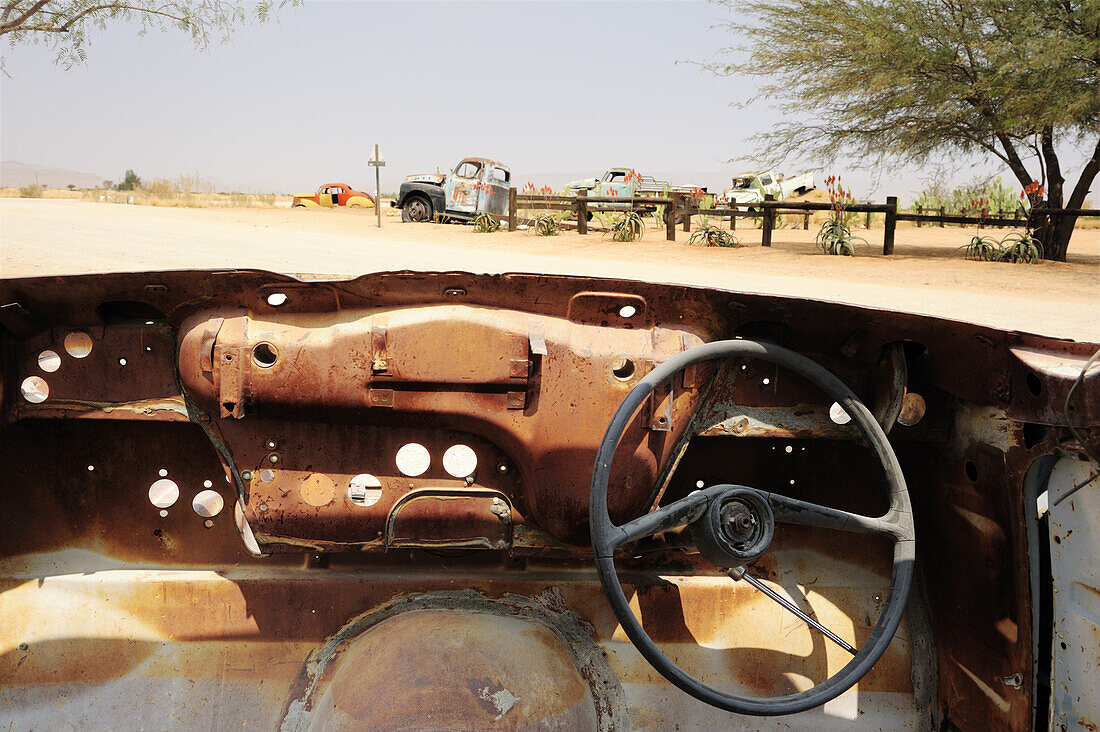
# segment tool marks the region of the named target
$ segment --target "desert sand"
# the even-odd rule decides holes
[[[253,268],[311,277],[349,278],[373,272],[400,270],[545,273],[600,276],[717,287],[737,291],[797,296],[934,315],[1004,328],[1092,342],[1100,342],[1100,228],[1076,231],[1068,262],[1027,265],[966,261],[959,250],[975,232],[972,228],[898,228],[895,256],[881,256],[882,228],[855,232],[868,240],[855,257],[829,257],[816,252],[812,230],[784,229],[775,232],[772,248],[760,247],[760,231],[739,224],[743,246],[732,250],[688,245],[688,234],[678,230],[676,242],[666,242],[663,229],[650,228],[639,243],[615,243],[598,233],[537,237],[526,231],[480,234],[467,225],[402,223],[395,210],[385,209],[382,229],[376,228],[373,210],[160,208],[70,200],[0,198],[0,275],[4,278],[166,269]]]

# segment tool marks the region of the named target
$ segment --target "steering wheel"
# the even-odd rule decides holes
[[[900,466],[883,430],[870,411],[846,385],[819,364],[795,352],[773,344],[746,340],[730,340],[709,343],[686,350],[654,368],[630,391],[613,416],[598,450],[591,486],[590,521],[597,572],[608,599],[624,631],[646,660],[674,685],[703,702],[731,712],[763,716],[790,714],[814,708],[836,697],[858,682],[884,654],[901,620],[914,570],[915,536],[910,498]],[[863,516],[743,486],[725,484],[708,487],[617,527],[608,516],[607,490],[612,462],[619,441],[637,409],[658,385],[688,366],[706,361],[733,357],[760,359],[784,367],[815,384],[845,410],[875,454],[884,472],[890,509],[880,518]],[[665,655],[647,634],[631,610],[616,573],[613,557],[615,549],[653,534],[687,525],[701,555],[737,580],[744,579],[852,653],[854,658],[827,680],[807,690],[783,696],[764,698],[739,696],[716,689],[691,676]],[[883,535],[894,541],[892,575],[885,606],[867,641],[858,651],[826,629],[784,597],[746,573],[745,565],[763,555],[770,543],[775,522]]]

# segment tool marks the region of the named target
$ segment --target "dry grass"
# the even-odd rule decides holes
[[[38,197],[50,199],[78,199],[82,198],[82,192],[79,190],[55,189],[44,189]],[[0,189],[0,197],[7,198],[17,198],[24,197],[20,188],[10,187]]]
[[[55,199],[79,199],[110,203],[131,203],[135,205],[188,208],[229,207],[268,208],[279,206],[289,206],[293,197],[288,195],[232,193],[217,193],[212,182],[204,179],[198,175],[181,175],[177,180],[157,179],[146,180],[139,188],[132,191],[121,191],[99,188],[78,190],[56,189],[44,189],[40,198]],[[2,188],[0,192],[0,197],[18,198],[23,196],[19,188]]]

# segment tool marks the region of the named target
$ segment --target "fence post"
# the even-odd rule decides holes
[[[887,210],[885,214],[885,226],[883,246],[883,255],[891,255],[894,253],[896,221],[898,197],[888,196],[886,200]]]
[[[730,227],[731,231],[736,231],[736,219],[737,203],[732,201],[729,205],[732,210],[730,217]]]
[[[690,232],[690,228],[692,212],[694,208],[694,203],[690,196],[685,194],[682,199],[684,205],[683,209],[684,213],[683,218],[683,232]]]
[[[588,231],[588,212],[586,199],[587,193],[584,189],[577,190],[577,200],[576,204],[577,212],[577,226],[578,234],[583,235],[587,235]]]
[[[944,228],[945,224],[944,219],[946,208],[941,206],[939,210],[939,217],[940,215],[939,226],[940,228]]]
[[[775,213],[773,208],[769,207],[762,207],[763,214],[762,221],[762,247],[771,247]],[[765,194],[765,203],[774,201],[774,195],[770,194]]]
[[[869,230],[871,228],[872,218],[872,212],[868,211],[865,217],[865,229]]]
[[[804,219],[803,226],[803,230],[808,230],[811,213],[808,211],[803,214]]]
[[[923,215],[923,207],[919,203],[916,207],[916,213],[919,215]],[[923,223],[921,219],[916,220],[916,228],[921,228]]]
[[[678,203],[678,194],[672,192],[669,196],[671,200],[670,204],[666,206],[665,216],[666,220],[666,241],[676,241],[676,232],[675,228],[677,219]]]
[[[509,189],[508,202],[508,231],[517,231],[517,190],[513,187]]]

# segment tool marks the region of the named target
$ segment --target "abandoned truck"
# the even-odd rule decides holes
[[[403,222],[426,222],[437,220],[469,221],[480,211],[496,214],[507,213],[509,191],[512,186],[510,169],[499,162],[484,158],[466,158],[458,163],[452,172],[444,173],[408,175],[400,187],[397,198],[391,201],[391,206],[401,209]]]
[[[1097,461],[1100,410],[1097,346],[888,310],[723,290],[607,279],[515,274],[389,273],[345,281],[304,281],[261,271],[176,271],[0,280],[0,716],[5,730],[56,729],[638,729],[977,730],[1092,729],[1100,717]]]
[[[795,176],[785,177],[770,170],[766,171],[752,171],[735,175],[731,178],[731,188],[727,189],[719,196],[717,201],[720,205],[739,204],[749,204],[763,202],[766,195],[772,195],[775,200],[785,200],[795,195],[803,194],[815,188],[813,172],[806,172]]]
[[[575,195],[582,190],[589,197],[608,197],[630,199],[637,197],[660,197],[675,193],[684,194],[699,202],[707,192],[706,187],[691,185],[672,186],[669,182],[642,175],[630,168],[609,168],[600,179],[592,178],[576,180],[566,184],[565,195]],[[633,205],[627,202],[620,204],[616,202],[605,205],[610,208],[619,207],[626,208],[631,207],[636,210],[652,212],[655,207]]]

